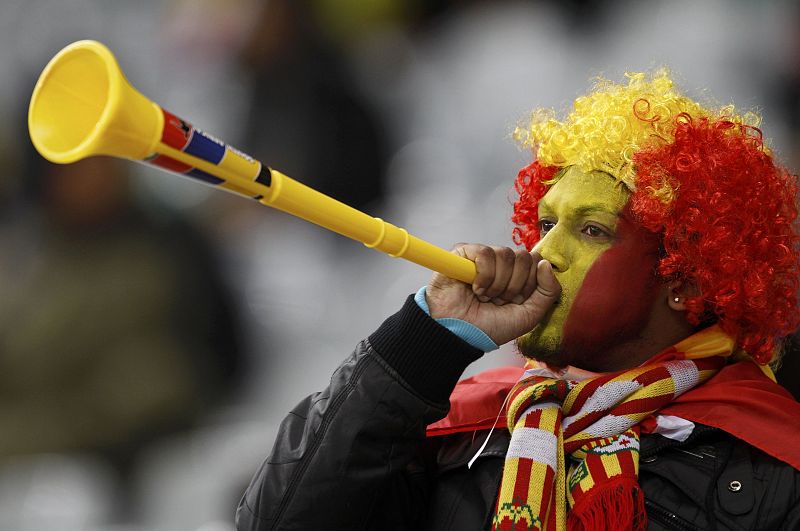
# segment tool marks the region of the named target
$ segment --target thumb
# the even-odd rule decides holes
[[[546,260],[540,260],[537,265],[537,286],[525,304],[530,306],[533,313],[532,317],[538,322],[544,317],[546,313],[557,300],[561,293],[561,287],[553,272],[552,265]]]

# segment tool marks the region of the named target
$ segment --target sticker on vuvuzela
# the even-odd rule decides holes
[[[161,141],[165,145],[203,160],[220,168],[250,181],[256,181],[262,170],[261,165],[258,161],[207,133],[194,127],[189,123],[162,108],[164,119],[164,124]],[[145,161],[161,168],[191,177],[209,184],[219,185],[226,182],[224,179],[163,154],[156,153]]]

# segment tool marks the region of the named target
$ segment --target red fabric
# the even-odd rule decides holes
[[[658,413],[672,415],[721,429],[774,457],[800,470],[800,445],[795,444],[800,438],[800,405],[784,388],[773,382],[752,362],[746,361],[727,366],[706,383],[687,392]],[[427,436],[437,436],[506,426],[506,417],[498,413],[508,393],[525,371],[523,367],[503,367],[484,372],[459,382],[451,396],[451,409],[448,417],[428,426]]]
[[[507,427],[506,414],[498,415],[505,399],[511,389],[518,381],[525,371],[524,367],[507,366],[486,371],[461,381],[456,386],[450,398],[451,406],[450,411],[447,417],[428,426],[427,431],[428,436],[439,436],[453,433],[486,429],[496,426]]]
[[[647,521],[644,500],[644,494],[637,481],[635,473],[627,477],[623,476],[610,480],[604,489],[595,491],[590,497],[584,499],[580,506],[578,502],[569,514],[567,522],[567,531],[599,531],[618,530],[645,531],[647,527]],[[601,463],[596,469],[601,472],[604,468]]]

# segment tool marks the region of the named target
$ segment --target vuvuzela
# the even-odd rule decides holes
[[[110,50],[99,42],[86,40],[70,44],[55,55],[45,68],[34,89],[28,113],[28,125],[33,144],[42,156],[55,163],[70,163],[92,155],[110,155],[144,162],[253,199],[341,234],[395,257],[400,257],[463,282],[471,283],[475,276],[475,263],[411,235],[405,230],[346,205],[272,169],[163,109],[140,93],[128,83]]]

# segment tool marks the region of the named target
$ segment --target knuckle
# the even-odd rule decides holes
[[[453,245],[450,251],[450,253],[466,258],[470,259],[470,255],[469,248],[471,244],[467,243],[460,242]]]
[[[542,295],[549,298],[558,296],[561,290],[560,286],[556,286],[552,288],[546,287],[540,284],[536,286],[536,291]]]
[[[530,253],[523,250],[519,250],[515,252],[515,258],[516,262],[522,265],[527,265],[533,263],[533,258]]]
[[[484,246],[480,246],[476,248],[475,253],[476,259],[479,259],[483,261],[487,261],[494,262],[495,256],[493,252],[490,247]]]
[[[538,286],[537,287],[535,291],[539,293],[541,295],[547,298],[550,298],[555,296],[555,292],[552,290]]]
[[[496,253],[498,258],[506,262],[513,262],[515,259],[515,254],[514,250],[508,247],[501,247],[496,249]]]

